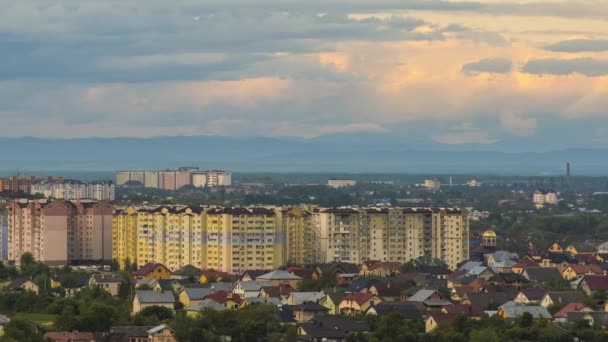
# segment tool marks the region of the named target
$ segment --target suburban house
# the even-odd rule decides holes
[[[89,279],[88,285],[91,287],[97,287],[101,288],[105,290],[113,296],[119,296],[120,287],[124,280],[120,275],[108,274],[93,274]]]
[[[401,263],[397,262],[385,262],[378,260],[368,260],[363,263],[360,270],[359,275],[365,277],[385,277],[394,276],[398,274],[400,270]]]
[[[425,322],[425,333],[429,333],[441,326],[451,325],[459,315],[455,314],[448,314],[437,312],[427,315]]]
[[[258,297],[261,289],[266,286],[272,286],[272,283],[270,281],[266,282],[250,281],[237,281],[233,286],[232,293],[238,295],[242,298]]]
[[[293,313],[293,317],[297,323],[307,323],[309,322],[318,316],[322,315],[326,315],[330,310],[318,303],[314,302],[308,302],[301,304],[288,307]]]
[[[295,289],[299,288],[299,285],[302,280],[302,278],[282,270],[276,270],[256,277],[255,282],[270,282],[272,287],[273,286],[288,285]]]
[[[406,319],[417,319],[423,316],[425,312],[425,307],[421,303],[411,302],[390,302],[386,301],[372,306],[366,311],[365,315],[373,315],[382,316],[396,312]]]
[[[206,296],[207,296],[214,292],[215,290],[211,288],[200,288],[196,287],[194,288],[185,288],[179,293],[178,298],[179,302],[181,302],[186,308],[197,304],[204,300]]]
[[[521,290],[514,299],[514,302],[520,304],[539,304],[548,291],[543,288],[527,288]]]
[[[11,291],[31,291],[37,294],[39,294],[39,286],[34,283],[31,279],[27,278],[19,278],[14,280],[7,285],[6,285],[5,289]]]
[[[513,273],[520,274],[522,274],[525,268],[530,267],[540,267],[540,265],[535,261],[531,259],[527,258],[524,258],[517,263],[518,264],[513,265],[511,269]]]
[[[169,279],[171,275],[170,270],[162,264],[158,263],[147,263],[147,264],[138,269],[134,274],[135,279],[158,279],[156,280],[165,279]]]
[[[355,315],[360,314],[366,312],[368,308],[383,301],[380,297],[371,293],[366,293],[354,292],[346,295],[342,300],[339,305],[339,312],[344,315]]]
[[[557,268],[553,267],[526,267],[522,273],[523,277],[530,282],[535,283],[542,283],[554,281],[557,282],[563,281],[563,277]]]
[[[585,275],[580,281],[579,286],[578,284],[578,289],[582,290],[586,295],[590,295],[594,292],[599,291],[608,291],[608,276],[602,275]]]
[[[133,305],[132,314],[136,314],[142,310],[147,307],[154,306],[160,306],[168,308],[172,310],[174,309],[175,300],[174,296],[172,292],[163,292],[147,290],[136,290],[136,292],[133,301]]]
[[[548,291],[543,297],[540,301],[540,305],[547,308],[553,305],[561,306],[565,306],[571,303],[584,303],[585,298],[582,292],[578,291]]]
[[[109,337],[109,341],[132,342],[130,341],[143,342],[177,342],[177,338],[176,338],[173,330],[163,323],[162,325],[156,326],[114,326],[110,328]]]
[[[562,275],[564,279],[568,280],[572,280],[582,276],[590,274],[599,275],[604,275],[604,272],[600,266],[596,264],[589,264],[585,265],[575,264],[571,264],[562,271]]]
[[[520,305],[514,302],[509,302],[502,305],[499,309],[497,314],[503,318],[508,319],[513,319],[518,317],[524,314],[524,313],[528,313],[532,315],[533,319],[552,319],[551,315],[546,308],[539,305]]]

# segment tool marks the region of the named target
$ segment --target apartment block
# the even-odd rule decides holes
[[[0,260],[8,260],[8,212],[6,211],[0,210]]]
[[[18,200],[11,202],[9,207],[8,224],[8,260],[19,263],[21,255],[27,252],[32,253],[35,259],[51,265],[65,265],[85,262],[94,262],[112,259],[112,218],[113,208],[109,203],[84,200],[71,201],[61,200],[48,201],[44,200]]]
[[[26,177],[22,178],[18,176],[12,176],[7,178],[0,178],[0,192],[7,192],[16,193],[20,192],[22,193],[29,194],[31,189],[32,182],[34,182],[36,178],[32,176],[33,177]]]
[[[230,273],[241,273],[247,270],[272,270],[284,264],[283,255],[283,235],[281,214],[277,210],[257,207],[255,208],[216,208],[206,211],[205,232],[206,241],[203,262],[203,268],[208,269],[210,268]]]
[[[334,188],[338,188],[354,186],[357,184],[357,180],[347,179],[329,179],[327,183],[328,186]]]
[[[313,227],[313,213],[307,208],[291,208],[283,211],[282,216],[284,228],[286,234],[285,247],[284,253],[287,261],[292,264],[301,265],[312,265],[316,259],[314,251],[316,238]]]
[[[459,209],[441,208],[332,208],[312,210],[310,228],[305,228],[307,223],[302,220],[295,224],[288,214],[284,217],[288,249],[287,262],[298,263],[298,256],[306,253],[311,247],[313,262],[325,263],[333,261],[347,262],[360,264],[368,260],[377,260],[399,262],[405,262],[424,256],[439,258],[453,268],[461,261],[468,259],[468,217],[466,212]],[[313,231],[310,234],[313,246],[300,243],[303,233],[309,230]]]
[[[40,194],[47,198],[51,197],[57,199],[75,200],[76,199],[87,199],[111,201],[115,200],[115,187],[113,183],[109,182],[88,182],[76,180],[69,180],[58,179],[54,180],[40,180],[32,183],[30,193],[31,195]]]
[[[181,167],[177,170],[151,171],[120,171],[116,172],[116,185],[121,186],[140,184],[138,185],[148,188],[154,188],[172,191],[190,185],[197,187],[206,187],[229,186],[232,184],[231,175],[230,171],[214,170],[203,171],[196,167]]]

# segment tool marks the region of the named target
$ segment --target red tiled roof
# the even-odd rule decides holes
[[[567,313],[572,312],[574,312],[582,310],[586,306],[582,303],[570,303],[553,315],[554,318],[565,318],[567,317]]]
[[[300,277],[304,279],[310,279],[312,278],[313,270],[311,270],[301,267],[290,267],[285,271],[292,274]]]
[[[428,316],[433,318],[437,324],[443,324],[448,325],[452,324],[459,315],[460,314],[451,313],[447,314],[439,313],[433,313]]]
[[[165,266],[159,263],[148,263],[146,264],[140,268],[135,272],[134,273],[135,276],[144,276],[150,273],[159,265],[166,268]]]
[[[585,275],[583,278],[582,282],[586,283],[590,290],[592,291],[605,290],[603,291],[608,290],[608,276],[602,275]]]
[[[287,284],[282,284],[278,286],[266,286],[262,287],[262,290],[270,297],[275,298],[279,298],[283,295],[287,295],[297,290]]]
[[[225,291],[220,290],[213,293],[203,298],[205,299],[209,299],[213,300],[218,303],[222,304],[228,301],[228,300],[232,300],[238,304],[239,304],[243,301],[242,300],[240,296],[236,294],[232,294]]]
[[[574,272],[578,275],[591,274],[595,274],[599,275],[603,274],[603,270],[598,265],[594,264],[587,265],[573,264],[574,265],[570,265],[570,266]]]
[[[61,331],[63,332],[48,332],[44,334],[45,340],[60,341],[94,341],[94,334],[90,332],[67,332]]]
[[[532,260],[523,258],[525,259],[523,259],[515,265],[512,267],[515,268],[536,267],[540,267],[540,265],[536,262]]]
[[[342,301],[347,300],[351,300],[356,302],[357,304],[362,305],[372,299],[372,298],[376,296],[370,293],[352,292],[343,297]]]

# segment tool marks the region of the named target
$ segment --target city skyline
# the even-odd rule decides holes
[[[5,52],[0,73],[1,120],[0,136],[74,137],[107,136],[212,135],[310,138],[338,134],[394,135],[449,145],[468,144],[490,145],[523,139],[530,149],[545,140],[563,147],[594,147],[606,141],[608,126],[603,112],[608,78],[608,5],[600,1],[416,1],[309,1],[300,3],[266,0],[255,5],[242,1],[188,1],[172,4],[151,0],[144,6],[130,0],[118,4],[60,1],[40,6],[32,2],[9,2],[0,16],[0,47]]]

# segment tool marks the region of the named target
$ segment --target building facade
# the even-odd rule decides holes
[[[22,255],[27,252],[31,253],[35,259],[51,265],[64,265],[87,262],[106,261],[112,259],[112,218],[113,208],[109,203],[92,201],[73,201],[57,200],[49,201],[44,200],[18,200],[11,202],[9,207],[8,224],[8,260],[13,261],[18,264]]]
[[[39,194],[47,198],[51,197],[57,199],[73,200],[78,199],[88,199],[110,201],[115,200],[115,187],[113,183],[109,182],[88,182],[73,180],[64,180],[42,180],[32,183],[31,187],[30,194],[34,195]]]
[[[332,179],[328,180],[327,185],[333,188],[338,188],[354,186],[357,184],[357,180],[347,179]]]
[[[34,182],[36,178],[32,176],[33,177],[26,177],[22,178],[18,176],[13,176],[6,178],[0,178],[0,192],[22,193],[29,194],[31,189],[32,182]]]
[[[196,167],[181,167],[177,170],[151,171],[120,171],[116,172],[116,186],[123,186],[133,184],[139,184],[144,187],[162,189],[170,191],[176,190],[189,185],[197,187],[205,187],[232,186],[231,171],[215,170],[203,171]]]
[[[8,260],[8,211],[4,211],[0,210],[0,260]]]

